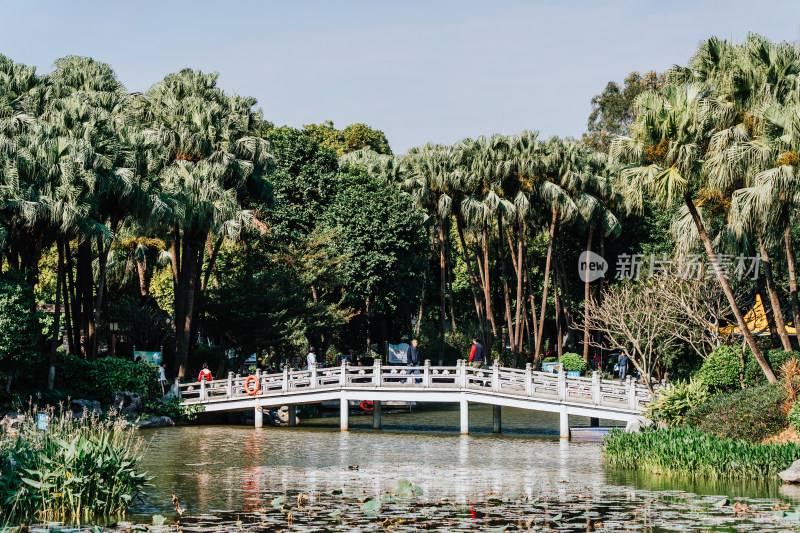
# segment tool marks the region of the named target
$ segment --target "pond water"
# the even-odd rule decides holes
[[[246,426],[193,426],[141,432],[150,444],[142,466],[155,477],[152,486],[128,519],[149,523],[153,514],[162,514],[170,524],[179,521],[185,530],[320,531],[545,531],[792,531],[798,527],[792,516],[776,517],[776,509],[794,508],[800,499],[777,483],[759,484],[702,483],[607,470],[603,465],[600,444],[559,440],[557,415],[503,408],[503,435],[491,434],[491,407],[473,405],[470,410],[471,436],[458,435],[459,412],[454,405],[383,413],[383,431],[371,430],[372,416],[350,416],[350,432],[339,432],[336,417],[303,420],[301,427],[256,429]],[[418,487],[415,494],[396,484],[402,477]],[[571,425],[588,425],[588,420],[573,418]],[[182,517],[170,501],[175,494]]]

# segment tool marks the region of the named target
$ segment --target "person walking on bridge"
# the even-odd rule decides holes
[[[479,368],[483,366],[484,362],[484,348],[477,338],[473,338],[472,341],[473,344],[470,352],[469,361],[474,368]]]
[[[203,362],[202,369],[200,372],[198,377],[197,382],[201,382],[204,378],[207,382],[212,380],[212,374],[210,370],[208,368],[208,364]]]
[[[419,357],[418,348],[418,339],[412,339],[410,344],[407,350],[407,364],[412,367],[418,366]],[[414,374],[420,374],[419,370],[415,369],[408,372]],[[420,378],[413,381],[417,383],[421,382]],[[407,383],[410,380],[406,380]]]
[[[628,358],[625,352],[622,352],[618,359],[618,366],[620,379],[624,381],[626,377],[628,364]]]
[[[317,358],[314,347],[310,347],[309,349],[309,353],[307,355],[307,369],[309,370],[311,369],[313,365],[317,363]]]

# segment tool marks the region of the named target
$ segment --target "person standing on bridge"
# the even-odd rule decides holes
[[[207,382],[212,380],[212,374],[208,368],[208,367],[207,363],[203,363],[202,368],[200,372],[198,377],[197,382],[201,382],[204,378]]]
[[[470,352],[469,361],[473,367],[478,368],[482,367],[484,363],[484,348],[477,338],[473,338],[472,341],[473,344]]]
[[[418,366],[419,355],[418,352],[418,339],[412,339],[409,347],[407,350],[407,364],[412,367]],[[419,370],[415,369],[408,372],[414,374],[419,374]],[[419,383],[421,380],[416,378],[415,382]]]
[[[620,379],[624,381],[627,373],[628,359],[627,355],[623,351],[618,358],[618,366]]]
[[[309,370],[311,369],[313,365],[317,363],[317,357],[315,352],[315,348],[313,346],[309,348],[309,352],[307,356],[307,369]]]

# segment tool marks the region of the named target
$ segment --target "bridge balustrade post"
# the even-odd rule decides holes
[[[461,388],[466,388],[468,383],[468,378],[466,361],[460,358],[459,363],[459,367],[457,367],[457,371],[459,382]]]
[[[317,368],[318,364],[314,362],[311,366],[310,371],[310,388],[316,388],[317,386]]]
[[[525,385],[525,393],[528,397],[532,396],[533,391],[532,368],[532,364],[527,362],[524,375]]]
[[[346,360],[342,360],[341,367],[340,382],[340,386],[344,388],[347,384],[347,379],[348,365]]]
[[[501,387],[500,388],[499,365],[498,361],[496,358],[492,369],[492,390],[496,391],[500,391]]]
[[[592,398],[594,405],[600,405],[602,400],[601,393],[601,377],[599,371],[592,371]]]
[[[372,368],[373,376],[373,385],[376,387],[380,387],[382,383],[382,364],[380,359],[377,358],[373,360],[373,370]]]
[[[426,359],[424,363],[423,372],[423,385],[426,389],[431,386],[430,360]]]
[[[626,391],[628,402],[628,407],[633,410],[636,409],[636,390],[635,385],[632,380],[630,376],[627,379],[626,385],[627,391]]]
[[[567,397],[567,392],[566,373],[562,367],[560,367],[558,372],[557,383],[558,396],[560,401],[566,401]]]
[[[259,390],[265,387],[262,386],[261,374],[261,370],[257,368],[256,371],[256,376],[258,388]]]
[[[289,388],[289,369],[287,365],[284,365],[283,369],[282,384],[282,391],[284,392],[288,392]]]
[[[227,388],[226,392],[227,398],[232,398],[233,396],[233,381],[234,373],[229,371],[228,375],[227,384]]]
[[[206,400],[206,382],[203,378],[200,382],[200,388],[199,397],[201,401],[202,401]]]

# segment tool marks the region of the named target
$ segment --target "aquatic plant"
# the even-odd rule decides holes
[[[687,382],[682,381],[673,384],[669,387],[659,390],[657,399],[646,408],[645,416],[653,421],[662,422],[671,427],[684,424],[686,414],[689,410],[699,406],[711,398],[711,394],[707,385],[701,381],[691,380]]]
[[[0,519],[6,523],[29,523],[33,521],[48,521],[83,520],[94,517],[123,515],[135,496],[147,482],[147,476],[136,469],[143,447],[142,441],[134,435],[134,431],[123,419],[112,416],[102,419],[87,413],[76,419],[69,410],[49,408],[40,411],[50,419],[46,429],[37,429],[37,408],[31,405],[19,432],[0,432]]]
[[[636,433],[627,433],[616,429],[604,437],[604,458],[607,465],[615,468],[638,469],[656,473],[715,479],[776,479],[777,473],[787,468],[796,460],[800,459],[800,445],[793,444],[775,445],[752,444],[744,440],[720,439],[711,434],[692,428],[673,428],[661,430],[649,429]]]

